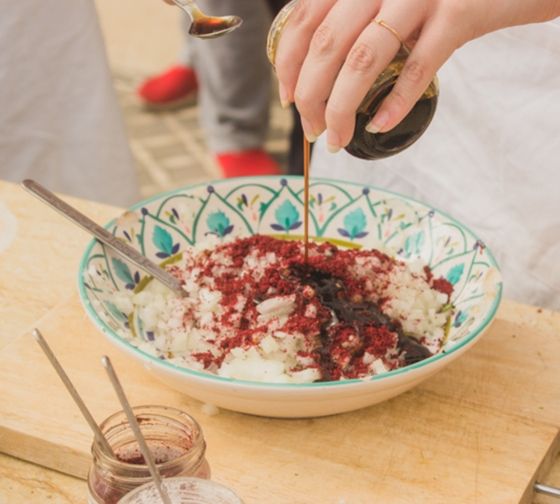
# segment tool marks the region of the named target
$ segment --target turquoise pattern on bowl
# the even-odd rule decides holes
[[[329,240],[341,246],[379,248],[404,261],[420,261],[429,265],[436,277],[446,277],[454,286],[453,302],[455,310],[444,352],[411,366],[373,377],[368,380],[382,380],[389,376],[407,373],[450,355],[479,336],[494,317],[501,298],[502,285],[498,266],[490,251],[477,236],[451,217],[431,207],[400,195],[374,187],[326,179],[312,179],[310,186],[310,235],[317,240]],[[185,250],[211,237],[217,240],[260,233],[289,239],[301,237],[303,230],[303,180],[299,177],[249,177],[219,181],[184,188],[158,195],[136,205],[106,226],[112,233],[160,264],[172,263]],[[142,331],[142,321],[118,309],[114,302],[115,292],[141,289],[147,280],[143,273],[94,240],[84,253],[79,272],[80,296],[87,312],[95,324],[115,343],[143,359],[188,375],[226,382],[232,380],[183,368],[164,362],[136,347],[149,341],[154,336]],[[291,384],[262,384],[247,382],[255,386],[295,388],[338,386],[341,382],[299,385]],[[135,336],[130,328],[131,322],[140,336]]]

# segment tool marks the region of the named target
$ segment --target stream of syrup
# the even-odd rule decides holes
[[[310,153],[310,143],[304,135],[303,142],[304,175],[304,258],[306,265],[308,262],[309,234],[309,175]]]

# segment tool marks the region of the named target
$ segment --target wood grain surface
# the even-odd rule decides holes
[[[29,332],[35,324],[40,328],[99,421],[119,408],[98,360],[103,353],[110,354],[133,404],[170,404],[188,411],[201,422],[208,444],[208,456],[215,479],[234,488],[248,504],[265,503],[401,504],[443,503],[489,504],[532,503],[534,478],[545,479],[558,451],[558,426],[560,422],[560,315],[505,301],[492,328],[470,352],[420,387],[385,403],[356,412],[319,419],[295,420],[266,419],[224,411],[212,417],[204,414],[202,405],[160,384],[139,365],[128,360],[93,327],[81,307],[75,291],[77,264],[88,237],[11,185],[0,183],[0,198],[17,217],[19,225],[15,242],[0,255],[0,452],[83,478],[89,464],[90,431]],[[36,474],[36,492],[49,492],[47,483],[60,486],[60,496],[53,491],[53,502],[76,502],[72,493],[82,486],[75,479],[6,457],[0,457],[0,502],[46,502],[41,498],[20,501],[5,497],[30,491],[25,474]],[[102,222],[117,214],[115,209],[77,202],[82,209]]]

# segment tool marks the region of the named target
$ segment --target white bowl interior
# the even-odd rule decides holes
[[[141,361],[166,383],[201,400],[239,411],[276,416],[311,416],[355,409],[393,396],[417,384],[460,354],[480,336],[495,315],[501,296],[501,278],[498,267],[490,251],[477,236],[450,216],[403,196],[373,187],[332,180],[313,179],[310,188],[310,233],[315,239],[332,241],[340,246],[378,248],[404,261],[420,261],[430,266],[435,276],[445,278],[454,285],[453,303],[455,310],[444,352],[413,365],[363,380],[306,384],[271,384],[233,380],[173,365],[137,348],[135,338],[129,327],[130,313],[123,313],[112,301],[116,291],[130,291],[141,288],[147,280],[144,273],[94,240],[86,250],[79,271],[80,296],[87,312],[95,324],[112,341],[134,358]],[[234,236],[246,236],[259,233],[294,239],[302,234],[303,206],[303,180],[299,177],[249,177],[187,187],[153,197],[136,205],[106,226],[113,233],[158,263],[173,261],[181,251],[214,237],[217,241]],[[338,403],[327,397],[321,407],[318,393],[323,390],[338,397]],[[308,404],[304,411],[294,401],[304,395]],[[317,397],[317,407],[310,405],[309,397]]]

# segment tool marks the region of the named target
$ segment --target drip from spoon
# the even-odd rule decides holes
[[[210,16],[203,13],[194,0],[172,0],[175,4],[188,14],[192,21],[189,31],[190,35],[201,38],[215,38],[226,34],[236,29],[241,25],[243,20],[238,16],[233,15],[225,16]]]

